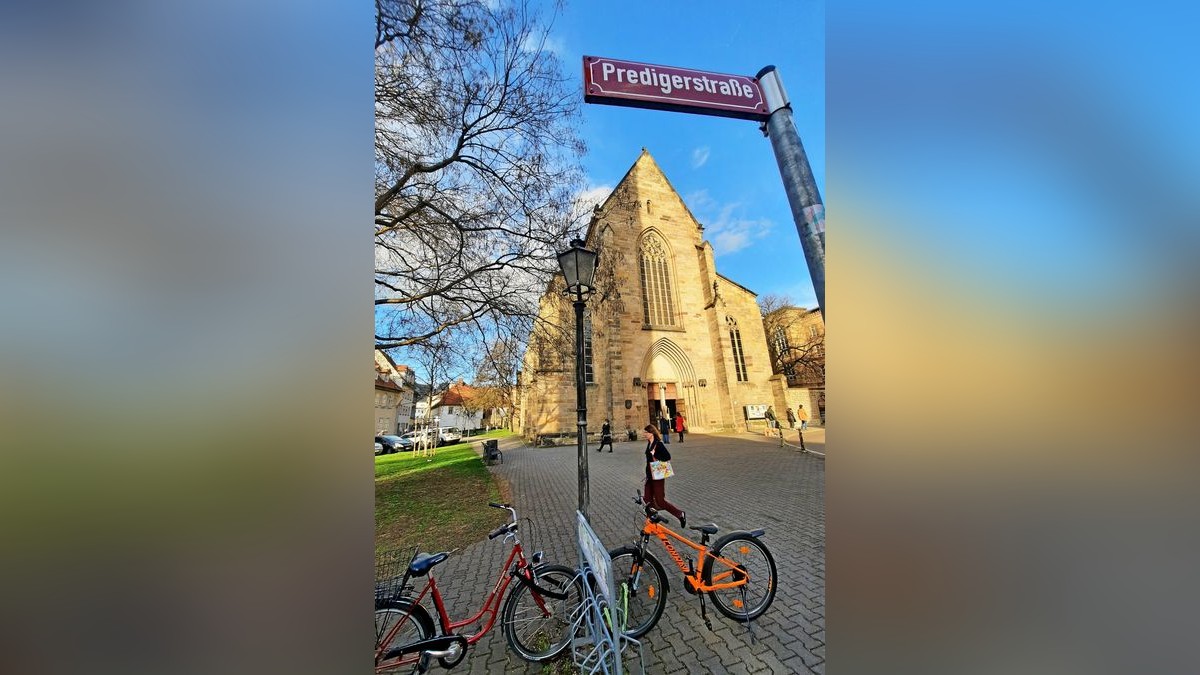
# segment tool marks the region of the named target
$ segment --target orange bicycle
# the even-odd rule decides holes
[[[663,565],[646,548],[651,536],[659,539],[675,564],[684,575],[684,591],[699,596],[702,616],[706,626],[713,630],[705,609],[705,595],[709,596],[719,612],[734,620],[748,622],[760,616],[772,604],[776,591],[776,565],[768,548],[760,539],[765,530],[729,532],[709,547],[709,537],[718,533],[716,524],[693,526],[688,529],[700,532],[700,541],[696,543],[666,527],[667,518],[644,502],[639,494],[634,501],[645,508],[646,519],[637,543],[613,549],[610,553],[613,561],[614,585],[626,618],[625,633],[632,638],[640,638],[655,626],[665,609],[669,585]],[[699,568],[690,556],[686,561],[671,542],[672,538],[697,552]]]

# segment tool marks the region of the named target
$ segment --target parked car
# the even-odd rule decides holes
[[[439,429],[439,438],[440,444],[445,445],[459,442],[462,437],[461,430],[456,427],[443,427]]]
[[[383,454],[384,446],[377,440],[374,444],[374,454],[377,455]]]
[[[375,437],[375,442],[381,444],[383,447],[383,454],[388,454],[393,453],[401,449],[400,445],[401,437],[393,435],[382,435]]]
[[[432,437],[432,430],[420,430],[418,431],[411,431],[404,434],[400,437],[402,446],[401,450],[408,451],[414,450],[417,444],[428,443]]]

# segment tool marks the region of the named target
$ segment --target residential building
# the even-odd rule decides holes
[[[422,423],[433,424],[435,420],[439,427],[457,427],[465,431],[482,428],[485,411],[467,411],[467,403],[475,390],[460,379],[445,390],[432,396],[432,400],[425,398],[416,401],[415,418]]]
[[[375,434],[396,434],[405,430],[411,425],[414,397],[414,379],[412,370],[406,366],[396,364],[385,352],[375,350],[375,407],[374,418]]]

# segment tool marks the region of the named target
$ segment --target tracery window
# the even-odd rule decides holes
[[[666,247],[658,236],[651,234],[643,239],[639,256],[639,266],[644,314],[644,322],[649,325],[664,326],[676,326],[669,266],[669,255]]]
[[[736,320],[731,316],[727,316],[727,321],[733,353],[735,370],[737,381],[742,382],[748,381],[748,379],[739,328]]]

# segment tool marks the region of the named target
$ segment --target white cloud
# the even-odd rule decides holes
[[[758,219],[745,217],[743,204],[736,202],[722,205],[712,198],[707,190],[700,190],[689,195],[686,200],[691,211],[705,227],[705,237],[713,244],[714,256],[720,256],[744,249],[770,234],[774,226],[773,222],[767,219]]]
[[[693,214],[707,213],[715,210],[717,206],[716,202],[712,198],[707,189],[700,189],[686,196],[684,200]]]
[[[558,57],[562,56],[565,50],[565,41],[561,38],[557,38],[545,35],[531,33],[526,36],[521,45],[522,51],[529,52],[539,52],[543,51],[553,54]]]
[[[699,168],[705,165],[709,158],[710,154],[710,148],[707,146],[703,146],[694,149],[692,153],[692,168]]]
[[[561,57],[565,50],[565,41],[561,38],[554,38],[548,36],[545,41],[544,50]]]
[[[576,195],[573,201],[572,215],[572,222],[581,222],[586,225],[586,220],[595,207],[601,205],[608,197],[615,188],[611,185],[590,186]]]

